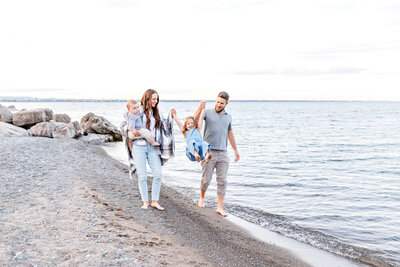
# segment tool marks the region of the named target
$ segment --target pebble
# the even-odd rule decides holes
[[[14,260],[21,261],[26,261],[26,257],[24,253],[22,252],[17,252],[15,256],[14,255]]]

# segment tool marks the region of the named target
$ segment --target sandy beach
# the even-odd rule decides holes
[[[0,194],[0,266],[29,265],[36,266],[59,265],[83,265],[102,266],[106,265],[143,266],[307,266],[301,260],[297,259],[284,249],[255,240],[242,229],[217,214],[210,208],[203,209],[197,208],[194,202],[167,186],[162,187],[160,202],[167,210],[162,212],[153,209],[145,210],[140,209],[141,202],[136,180],[128,178],[127,167],[107,155],[100,147],[88,145],[73,139],[60,140],[45,138],[19,137],[0,137],[0,175],[1,179]]]

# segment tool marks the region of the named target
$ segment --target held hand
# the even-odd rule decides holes
[[[137,130],[133,130],[131,131],[133,135],[133,136],[138,137],[140,136],[140,134]]]
[[[205,109],[206,105],[206,101],[205,100],[201,100],[203,101],[200,101],[200,107],[203,109]]]
[[[171,113],[172,117],[175,117],[176,115],[176,110],[175,109],[171,109]]]
[[[235,162],[239,161],[240,160],[240,156],[238,152],[235,152]]]

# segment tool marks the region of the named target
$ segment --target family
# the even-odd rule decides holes
[[[124,129],[124,138],[129,157],[131,175],[137,174],[138,180],[138,185],[143,203],[141,209],[148,209],[149,205],[158,210],[165,210],[159,202],[162,174],[162,165],[174,156],[174,139],[172,129],[173,121],[177,123],[187,143],[186,154],[189,160],[201,162],[202,174],[198,207],[205,208],[205,195],[215,169],[217,184],[217,207],[216,212],[220,215],[226,217],[227,213],[223,210],[223,203],[226,191],[229,160],[227,149],[228,140],[234,151],[236,163],[240,159],[232,127],[232,116],[226,112],[225,108],[228,104],[229,96],[228,92],[219,92],[214,107],[206,110],[206,101],[201,101],[199,106],[194,115],[186,118],[183,124],[178,119],[176,110],[173,108],[166,119],[158,110],[159,96],[155,90],[149,89],[144,93],[139,104],[136,100],[128,100],[124,123],[120,126]],[[146,161],[150,167],[153,177],[151,192],[151,204],[149,200],[148,191]],[[204,137],[200,134],[204,123]]]

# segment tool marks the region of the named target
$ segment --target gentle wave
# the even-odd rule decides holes
[[[338,238],[307,227],[300,226],[293,223],[285,217],[252,208],[236,205],[226,204],[226,210],[234,215],[239,217],[247,221],[261,226],[269,230],[279,233],[297,240],[311,245],[318,248],[326,250],[337,255],[344,256],[362,263],[370,264],[374,266],[396,266],[396,262],[394,258],[389,258],[380,252],[360,247],[350,245],[342,241]],[[331,216],[330,219],[341,219],[340,216]],[[397,241],[394,239],[390,239],[390,241]]]

